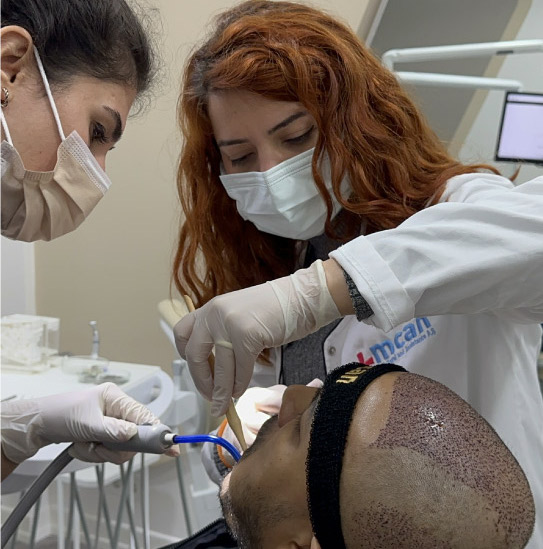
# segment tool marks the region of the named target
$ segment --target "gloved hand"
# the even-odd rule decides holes
[[[281,406],[282,398],[283,394],[286,389],[286,385],[275,385],[267,388],[259,387],[249,388],[239,399],[236,404],[236,410],[241,422],[247,447],[251,446],[264,422],[268,420],[271,416],[278,413]],[[233,444],[241,454],[242,450],[238,440],[234,434],[228,423],[221,435],[221,436]],[[232,456],[226,451],[222,451],[221,453],[225,462],[232,466],[234,463]]]
[[[86,390],[26,400],[10,401],[2,404],[1,414],[2,434],[2,448],[6,457],[14,463],[19,463],[35,454],[40,448],[51,443],[68,442],[76,442],[70,451],[71,456],[85,461],[122,463],[135,455],[131,452],[118,452],[107,449],[99,442],[125,442],[137,433],[137,424],[161,422],[158,418],[144,406],[127,395],[113,383],[105,383]],[[169,455],[179,455],[178,447],[174,447],[168,451]]]
[[[182,357],[186,359],[196,387],[209,400],[213,400],[211,413],[217,416],[225,413],[232,396],[241,397],[250,381],[256,359],[263,349],[274,347],[302,338],[341,316],[327,287],[322,261],[318,260],[308,268],[297,271],[290,276],[216,297],[194,312],[182,318],[174,328],[177,349]],[[207,361],[215,345],[215,369],[214,379]]]
[[[257,387],[249,388],[240,398],[236,404],[236,410],[241,421],[246,442],[248,447],[252,445],[262,425],[272,416],[278,414],[282,403],[283,395],[287,387],[286,385],[275,385],[267,388]],[[239,442],[228,424],[227,424],[221,436],[233,444],[242,455],[243,452]],[[223,459],[228,465],[233,466],[234,461],[231,455],[226,451],[221,451],[219,446],[218,449],[222,455]],[[315,379],[306,385],[309,387],[322,387],[323,383],[320,379]]]

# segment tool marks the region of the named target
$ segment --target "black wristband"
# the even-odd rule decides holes
[[[355,312],[357,320],[361,321],[375,314],[371,307],[360,293],[354,282],[348,273],[343,269],[343,274],[347,284],[349,293]]]

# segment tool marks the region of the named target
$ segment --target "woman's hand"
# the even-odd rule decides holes
[[[279,414],[283,399],[283,395],[288,386],[279,384],[267,388],[261,387],[253,387],[248,389],[236,403],[236,409],[241,421],[245,439],[248,447],[252,445],[263,424],[272,417]],[[233,444],[241,454],[243,452],[236,437],[228,424],[227,424],[221,436]],[[320,379],[316,378],[307,385],[309,387],[322,387],[323,383]],[[235,465],[233,459],[228,452],[222,452],[225,460],[229,461],[231,466]]]
[[[69,453],[74,457],[85,461],[96,462],[108,461],[120,464],[135,455],[130,452],[120,452],[107,449],[101,442],[125,442],[137,433],[137,425],[158,423],[160,420],[146,407],[127,395],[113,383],[105,383],[85,390],[27,400],[11,401],[2,404],[2,451],[12,463],[19,463],[35,454],[40,448],[52,443],[75,442]],[[169,455],[178,455],[178,448],[168,451]]]
[[[286,389],[286,385],[275,385],[267,388],[257,387],[249,388],[240,398],[236,404],[236,409],[242,425],[245,440],[248,448],[252,445],[260,429],[264,423],[274,415],[278,414],[281,405],[283,393]],[[237,438],[234,434],[228,423],[227,423],[221,436],[233,444],[241,454],[243,452]],[[223,458],[228,462],[230,466],[234,465],[234,460],[228,452],[222,452]]]
[[[329,291],[322,261],[318,260],[308,268],[297,271],[292,275],[263,284],[216,297],[194,312],[182,318],[174,328],[176,343],[180,355],[187,360],[196,387],[209,400],[213,401],[211,412],[217,416],[225,413],[231,398],[241,396],[249,384],[256,359],[264,349],[275,347],[302,338],[335,320],[341,315]],[[207,359],[215,346],[215,373],[211,372]]]

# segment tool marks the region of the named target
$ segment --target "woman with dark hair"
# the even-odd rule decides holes
[[[50,240],[73,230],[83,221],[111,185],[104,170],[106,155],[120,138],[134,100],[147,89],[153,74],[153,55],[148,36],[141,22],[124,0],[3,0],[1,8],[1,81],[2,132],[1,231],[3,236],[22,241]],[[2,403],[2,480],[22,461],[36,453],[44,445],[59,442],[73,442],[72,455],[86,461],[108,461],[121,462],[132,457],[132,453],[111,451],[96,442],[129,440],[137,431],[135,424],[157,422],[157,418],[144,406],[126,395],[114,384],[104,384],[86,391],[27,400],[15,400]]]
[[[466,165],[451,157],[392,73],[385,69],[347,26],[319,10],[297,3],[258,0],[245,2],[219,15],[211,35],[188,59],[178,113],[184,137],[178,172],[178,190],[184,214],[172,275],[179,292],[191,294],[199,309],[179,322],[175,330],[179,352],[187,359],[197,387],[211,401],[214,414],[224,413],[232,396],[239,397],[249,385],[305,383],[353,360],[368,364],[393,362],[443,383],[472,404],[495,429],[520,461],[532,486],[540,518],[543,511],[543,479],[540,473],[543,450],[543,406],[538,388],[535,363],[540,344],[543,313],[543,178],[515,186],[489,165]],[[543,545],[541,517],[534,536],[535,546]],[[215,346],[214,378],[206,361]]]
[[[88,215],[111,185],[104,171],[106,155],[120,138],[134,100],[147,89],[154,72],[153,53],[146,30],[130,6],[123,0],[101,0],[90,2],[83,0],[4,0],[1,7],[2,26],[1,33],[2,76],[1,91],[2,121],[2,234],[10,239],[29,241],[53,239],[75,229]]]

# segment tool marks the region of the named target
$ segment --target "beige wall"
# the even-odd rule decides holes
[[[228,0],[208,0],[192,2],[185,0],[149,0],[148,4],[159,8],[163,28],[161,32],[163,62],[167,71],[151,107],[144,115],[129,121],[124,137],[108,160],[107,171],[114,184],[91,216],[78,230],[55,241],[36,244],[36,286],[37,314],[61,317],[61,349],[78,354],[89,354],[91,336],[88,320],[97,320],[101,335],[101,354],[113,360],[159,365],[168,369],[174,355],[173,348],[161,331],[158,323],[157,302],[169,296],[170,268],[178,221],[178,210],[175,186],[175,166],[180,144],[175,121],[175,109],[181,71],[186,56],[192,46],[203,34],[205,26],[212,15],[236,2]],[[352,0],[323,0],[314,3],[346,19],[354,29],[358,27],[367,2]]]

